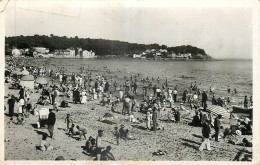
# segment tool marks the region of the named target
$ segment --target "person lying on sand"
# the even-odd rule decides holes
[[[164,130],[164,125],[157,123],[157,130]]]
[[[125,140],[135,140],[137,139],[130,135],[130,134],[128,129],[127,128],[125,132],[126,136]]]
[[[43,151],[49,150],[53,150],[53,146],[51,145],[50,141],[47,141],[48,134],[44,133],[42,136],[42,140],[40,144],[40,150]]]
[[[180,110],[184,111],[188,113],[189,113],[189,110],[184,107],[183,103],[181,103],[180,106]]]

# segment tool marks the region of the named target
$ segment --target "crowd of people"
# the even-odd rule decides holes
[[[122,82],[118,80],[118,76],[110,77],[106,76],[106,73],[110,73],[109,69],[104,67],[104,75],[94,75],[92,71],[88,68],[80,67],[80,73],[66,72],[62,69],[58,70],[47,69],[46,67],[41,68],[36,66],[22,65],[18,65],[9,60],[7,63],[13,71],[18,68],[22,68],[27,71],[36,78],[43,77],[49,80],[47,84],[36,84],[35,89],[31,90],[21,86],[17,96],[11,95],[8,100],[9,111],[10,121],[13,121],[16,102],[18,105],[17,120],[19,124],[24,123],[24,118],[28,118],[30,113],[35,114],[37,110],[37,105],[52,105],[53,109],[49,109],[49,114],[47,120],[49,135],[43,133],[40,149],[43,151],[53,149],[53,146],[47,142],[48,136],[51,139],[55,137],[55,127],[56,117],[54,112],[59,111],[59,107],[69,107],[69,104],[85,104],[90,101],[99,100],[101,106],[111,106],[111,113],[116,111],[124,115],[129,115],[131,123],[139,123],[139,119],[134,114],[137,112],[145,113],[146,117],[146,130],[151,131],[164,130],[164,126],[160,122],[165,117],[161,114],[166,112],[166,120],[169,122],[181,123],[182,118],[187,115],[192,115],[193,120],[189,124],[192,126],[202,127],[202,145],[198,148],[201,152],[206,146],[207,150],[213,150],[210,146],[210,139],[214,137],[216,142],[219,142],[219,138],[221,126],[221,115],[214,116],[211,112],[207,110],[210,96],[212,96],[212,105],[217,105],[223,107],[228,107],[231,101],[229,97],[216,99],[216,94],[211,87],[208,91],[199,89],[199,83],[195,82],[191,83],[190,87],[181,92],[177,84],[173,87],[169,85],[168,79],[162,80],[159,76],[158,78],[150,77],[144,77],[138,74],[123,77]],[[96,139],[90,137],[87,140],[87,129],[74,123],[70,114],[67,114],[65,121],[67,134],[71,137],[79,136],[79,141],[83,138],[88,141],[86,143],[87,152],[98,160],[116,160],[111,152],[111,146],[104,146],[102,140],[104,130],[98,130],[98,135]],[[127,140],[136,140],[130,134],[128,129],[124,129],[122,124],[119,130],[116,126],[114,135],[116,140],[116,144],[119,145],[120,139]],[[243,128],[243,134],[248,134],[252,133],[252,118],[250,118],[248,123]],[[30,97],[32,92],[39,93],[39,97],[37,103],[32,103]],[[253,104],[252,97],[249,99],[245,95],[244,102],[244,107],[247,108]],[[6,75],[7,82],[11,82],[15,83],[19,81],[19,77],[11,78],[12,74]],[[214,128],[215,134],[211,136],[211,128]],[[117,108],[120,103],[123,108],[121,110]],[[228,87],[227,93],[231,93],[230,87]],[[236,87],[232,94],[237,94]],[[62,95],[62,100],[57,98]],[[242,127],[237,127],[237,131]]]

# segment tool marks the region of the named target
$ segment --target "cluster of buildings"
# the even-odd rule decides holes
[[[169,52],[165,49],[150,49],[152,50],[147,49],[147,50],[142,52],[134,53],[132,57],[134,58],[145,59],[153,58],[158,59],[164,58],[181,59],[190,59],[192,58],[191,53],[181,54],[177,54],[173,52]]]
[[[34,47],[31,49],[16,49],[16,48],[12,50],[12,55],[14,56],[18,56],[32,54],[34,58],[96,58],[95,52],[86,50],[84,50],[81,48],[69,48],[64,50],[60,49],[54,50],[52,53],[48,48],[40,47]],[[177,59],[181,60],[192,59],[192,57],[191,53],[179,54],[177,54],[173,52],[168,52],[167,49],[148,49],[142,52],[137,52],[133,54],[132,53],[132,58],[139,59]]]
[[[74,49],[75,48],[70,48],[63,50],[62,49],[54,50],[52,53],[48,48],[40,47],[34,47],[30,50],[31,49],[18,49],[16,48],[12,50],[12,55],[15,56],[19,56],[29,54],[31,51],[34,58],[95,58],[95,52],[91,51],[93,50],[87,51],[89,50],[83,50],[82,48],[78,48]]]

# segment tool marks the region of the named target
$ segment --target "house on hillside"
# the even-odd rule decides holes
[[[63,57],[66,58],[75,58],[75,49],[71,48],[69,49],[67,49],[63,51]]]
[[[49,53],[49,49],[48,48],[40,47],[33,47],[33,56],[34,58],[41,57],[42,57],[48,54]]]
[[[91,51],[93,50],[87,51],[89,50],[84,50],[82,53],[82,58],[95,58],[95,52]]]

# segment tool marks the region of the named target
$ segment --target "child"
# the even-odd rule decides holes
[[[91,142],[90,151],[90,155],[95,157],[96,155],[96,140],[97,139],[93,138],[89,141]]]
[[[91,135],[87,141],[86,140],[86,145],[85,145],[87,153],[90,153],[91,145],[91,141],[93,138]]]
[[[115,112],[115,103],[113,101],[111,107],[111,112]]]
[[[73,137],[73,135],[77,135],[78,134],[78,130],[77,132],[75,125],[73,123],[69,129],[69,132],[68,133],[70,137]],[[70,134],[71,132],[71,136]]]
[[[31,112],[32,105],[29,98],[27,98],[27,101],[25,105],[25,111],[26,109],[25,113],[25,117],[28,118],[29,116],[30,110]]]
[[[130,117],[130,122],[135,122],[135,117],[133,112],[131,112]]]
[[[70,128],[70,122],[74,123],[73,122],[71,118],[70,114],[67,114],[67,117],[65,119],[65,123],[67,123],[67,130],[66,131],[68,132]]]
[[[118,146],[119,144],[119,142],[120,134],[118,130],[118,127],[115,127],[115,133],[114,134],[116,138],[117,144]]]

